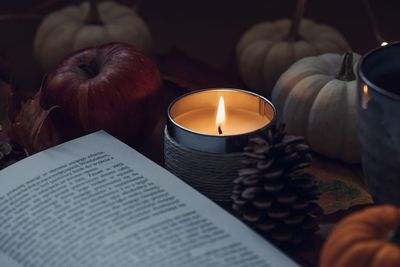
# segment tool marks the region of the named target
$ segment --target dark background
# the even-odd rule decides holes
[[[177,47],[192,57],[203,61],[217,69],[226,69],[226,66],[233,67],[235,47],[242,34],[253,24],[263,21],[271,21],[286,17],[291,17],[296,3],[294,0],[145,0],[140,4],[139,13],[148,25],[153,35],[153,42],[155,50],[159,55],[165,53],[171,48]],[[35,62],[32,52],[32,42],[37,28],[44,15],[65,5],[81,2],[76,0],[0,0],[0,54],[6,57],[9,62],[12,73],[12,82],[26,98],[39,89],[40,84],[43,74]],[[372,32],[372,28],[363,4],[363,0],[309,0],[306,9],[305,16],[316,21],[333,26],[344,35],[354,51],[363,54],[379,45]],[[400,40],[400,0],[369,0],[378,23],[381,34],[387,41],[393,41]],[[161,120],[154,136],[146,144],[143,153],[158,163],[162,163],[162,137],[165,121]],[[318,249],[295,259],[301,262],[304,257],[313,266],[317,266],[318,258]],[[136,0],[121,0],[120,2],[133,6]],[[335,221],[344,214],[340,214],[332,217],[330,221]],[[331,169],[336,170],[336,166]]]
[[[162,53],[173,47],[177,47],[192,56],[206,62],[216,68],[221,68],[233,62],[235,47],[242,33],[255,23],[266,20],[270,21],[285,17],[291,17],[296,1],[292,0],[186,0],[145,0],[140,3],[139,13],[145,20],[152,32],[155,52]],[[32,53],[32,42],[37,27],[44,15],[51,11],[66,5],[81,2],[76,0],[17,0],[9,1],[1,0],[0,5],[0,54],[4,55],[10,62],[14,83],[20,88],[33,92],[38,89],[42,75],[34,60]],[[363,0],[308,0],[305,15],[315,21],[333,26],[343,34],[350,44],[354,51],[362,54],[377,46],[378,42],[375,38],[363,4]],[[378,22],[381,35],[388,41],[400,40],[399,22],[400,0],[369,0]],[[135,0],[122,0],[118,2],[134,6]],[[4,17],[4,14],[13,14],[12,19]]]

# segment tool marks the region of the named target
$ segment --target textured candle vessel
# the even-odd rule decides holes
[[[222,203],[229,202],[232,190],[232,182],[237,176],[243,159],[242,150],[251,135],[270,126],[275,117],[275,110],[272,104],[265,98],[253,93],[236,89],[225,88],[221,89],[211,89],[192,92],[181,97],[172,102],[168,110],[168,120],[164,140],[165,168],[214,201]],[[223,121],[217,112],[222,101],[224,110]]]

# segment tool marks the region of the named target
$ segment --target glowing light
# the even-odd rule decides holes
[[[384,46],[388,45],[388,42],[385,41],[381,43],[381,46]]]
[[[363,92],[364,94],[368,94],[368,87],[369,86],[365,85],[363,87]]]
[[[368,107],[368,103],[370,99],[369,93],[369,89],[367,85],[364,85],[362,91],[363,89],[362,98],[362,102],[361,104],[363,109],[367,109]]]
[[[216,121],[216,125],[218,129],[218,133],[221,134],[222,134],[222,124],[224,123],[225,119],[225,106],[223,97],[222,96],[219,98],[218,111],[217,109]]]

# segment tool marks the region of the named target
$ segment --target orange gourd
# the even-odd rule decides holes
[[[350,215],[341,221],[333,230],[324,245],[320,257],[320,267],[400,267],[400,208],[389,205],[368,208],[364,210]]]

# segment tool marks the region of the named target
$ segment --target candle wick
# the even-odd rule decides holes
[[[218,128],[218,133],[221,135],[223,133],[221,127],[221,125],[219,125]]]

